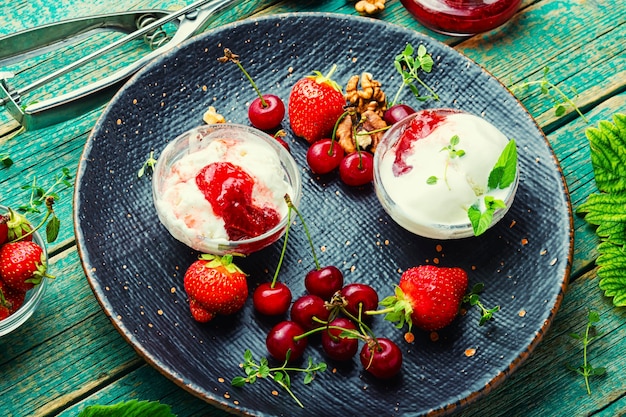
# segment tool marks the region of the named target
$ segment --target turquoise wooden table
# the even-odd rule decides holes
[[[388,0],[385,10],[375,18],[411,28],[446,43],[483,66],[509,88],[542,79],[544,68],[549,67],[549,81],[569,93],[572,87],[579,93],[572,98],[587,120],[569,106],[564,114],[556,116],[553,102],[534,87],[515,93],[546,135],[563,169],[574,209],[581,205],[596,189],[585,130],[626,110],[626,4],[621,0],[525,0],[512,22],[492,32],[464,39],[434,34],[416,22],[397,0]],[[181,389],[146,363],[118,333],[98,304],[83,273],[74,238],[72,220],[72,188],[61,186],[56,210],[62,223],[59,239],[48,247],[54,280],[39,309],[22,328],[0,339],[0,415],[5,416],[75,416],[88,404],[112,404],[131,399],[156,400],[168,405],[179,417],[228,415]],[[461,416],[617,416],[626,414],[626,309],[615,307],[599,288],[596,263],[598,239],[594,230],[579,216],[575,216],[575,250],[569,287],[555,320],[538,347],[517,371],[500,386],[457,414]],[[13,160],[11,167],[0,166],[0,204],[16,206],[29,200],[30,190],[21,187],[33,182],[48,188],[66,167],[73,177],[84,144],[104,106],[98,108],[47,128],[23,132],[5,110],[0,113],[0,154]],[[47,2],[39,0],[17,0],[0,4],[0,36],[67,18],[147,8],[175,10],[187,5],[179,1],[156,0]],[[355,14],[354,2],[342,0],[312,1],[260,0],[243,2],[220,13],[211,23],[212,27],[246,17],[297,11],[316,11]],[[89,39],[77,47],[0,69],[16,73],[14,84],[19,87],[102,45],[102,39]],[[26,96],[29,101],[47,98],[99,78],[104,71],[121,66],[136,58],[131,50],[104,65],[89,65]],[[584,330],[589,309],[597,311],[601,319],[597,326],[604,334],[589,346],[588,359],[595,366],[605,366],[606,375],[591,378],[591,395],[587,394],[583,378],[567,367],[582,362],[582,345],[568,335]]]

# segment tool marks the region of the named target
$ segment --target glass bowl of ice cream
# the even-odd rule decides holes
[[[285,196],[289,196],[294,205],[298,205],[302,190],[301,177],[297,164],[288,151],[274,138],[263,132],[248,126],[226,123],[200,126],[184,133],[169,143],[161,153],[155,166],[152,185],[154,202],[159,219],[173,237],[197,251],[221,255],[231,253],[246,255],[269,246],[281,237],[286,228],[288,208]]]
[[[385,210],[396,223],[413,233],[424,237],[436,239],[455,239],[480,235],[503,218],[513,202],[518,183],[519,173],[515,141],[507,137],[495,126],[480,116],[453,109],[429,109],[419,111],[394,124],[385,134],[377,148],[374,161],[374,184],[377,196]]]

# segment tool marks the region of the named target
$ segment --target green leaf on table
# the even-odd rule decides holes
[[[614,193],[626,191],[626,114],[616,114],[614,117],[615,124],[605,121],[601,121],[598,128],[587,128],[586,135],[589,141],[591,153],[591,159],[596,183],[599,190],[606,193]]]
[[[145,416],[156,417],[176,417],[171,411],[170,407],[155,401],[146,401],[131,400],[113,405],[92,405],[88,406],[81,411],[78,417],[141,417]]]
[[[591,159],[596,185],[600,192],[589,195],[586,201],[577,208],[577,213],[583,216],[588,223],[596,227],[596,233],[601,241],[598,247],[599,257],[595,260],[598,267],[599,286],[608,297],[612,297],[614,306],[626,306],[626,149],[626,114],[614,114],[612,123],[606,120],[599,123],[597,128],[592,127],[587,129],[585,133],[589,141]]]

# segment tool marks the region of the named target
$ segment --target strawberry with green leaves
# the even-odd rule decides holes
[[[383,299],[380,304],[387,308],[369,313],[373,314],[386,314],[385,319],[397,323],[398,329],[408,324],[408,334],[410,339],[412,325],[427,331],[436,331],[449,325],[457,315],[468,286],[468,275],[462,268],[454,268],[440,267],[433,265],[423,265],[408,269],[402,275],[394,295]]]
[[[232,262],[232,255],[221,256],[208,254],[202,254],[187,270],[184,277],[184,287],[189,299],[190,310],[195,320],[199,322],[207,322],[211,320],[217,315],[229,315],[237,312],[243,307],[248,296],[248,290],[246,274]]]
[[[32,226],[25,216],[9,208],[7,214],[0,214],[0,245],[4,244],[4,243],[23,239],[26,240],[32,240]]]
[[[34,242],[26,240],[21,240],[16,242],[10,242],[3,245],[0,249],[0,279],[6,286],[15,290],[25,292],[37,285],[45,278],[54,278],[47,273],[47,264],[43,250],[39,245]]]
[[[288,108],[288,113],[292,130],[295,135],[303,138],[311,143],[326,137],[330,137],[336,122],[344,113],[345,100],[340,86],[330,78],[336,69],[334,65],[328,74],[324,75],[317,71],[310,75],[299,80],[292,88],[289,99]]]

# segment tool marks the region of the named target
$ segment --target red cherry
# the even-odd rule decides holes
[[[266,340],[266,346],[270,355],[279,361],[285,361],[287,356],[288,351],[290,351],[290,361],[295,361],[301,357],[308,343],[306,337],[294,341],[294,337],[302,335],[305,331],[296,323],[292,321],[282,321],[274,326],[267,335]]]
[[[297,299],[292,305],[290,313],[291,319],[301,326],[303,329],[309,330],[320,327],[323,325],[313,320],[313,316],[323,321],[327,321],[330,314],[330,310],[326,308],[325,301],[317,295],[307,294]]]
[[[324,351],[328,357],[334,360],[341,361],[349,360],[355,356],[358,350],[358,339],[346,337],[339,337],[343,330],[335,328],[329,328],[322,331],[321,341]],[[356,327],[352,321],[346,318],[340,317],[333,320],[329,325],[332,326],[348,330],[356,330]]]
[[[339,269],[333,266],[327,266],[322,268],[311,270],[305,277],[305,287],[310,294],[316,295],[325,300],[329,300],[335,292],[340,291],[343,286],[343,274]]]
[[[385,122],[390,125],[394,124],[403,119],[409,115],[416,112],[409,106],[405,104],[395,104],[386,110],[383,115],[383,118]]]
[[[277,128],[281,124],[285,114],[285,106],[282,100],[277,95],[268,94],[263,96],[266,105],[264,107],[262,100],[258,97],[254,100],[253,100],[248,109],[248,116],[250,121],[253,126],[261,130],[271,130]]]
[[[402,364],[402,353],[399,347],[391,340],[384,338],[378,338],[369,344],[365,344],[361,350],[360,355],[360,360],[363,367],[374,376],[381,379],[387,379],[393,377],[400,371]]]
[[[255,290],[253,294],[253,304],[255,308],[259,313],[267,315],[281,315],[287,312],[291,303],[292,297],[292,293],[288,286],[280,282],[276,282],[274,286],[269,282],[266,282],[259,285]]]
[[[352,186],[360,186],[370,183],[373,179],[373,156],[370,152],[359,151],[346,155],[339,166],[339,172],[341,180],[347,185]]]
[[[339,144],[329,139],[322,139],[313,143],[307,150],[306,159],[311,171],[316,174],[327,174],[334,170],[340,165],[341,161],[344,157],[344,150]]]
[[[340,294],[346,299],[347,303],[345,309],[351,314],[356,317],[359,317],[359,305],[361,305],[360,309],[363,314],[366,311],[375,310],[377,309],[379,300],[376,290],[367,284],[356,283],[352,283],[343,287]]]

